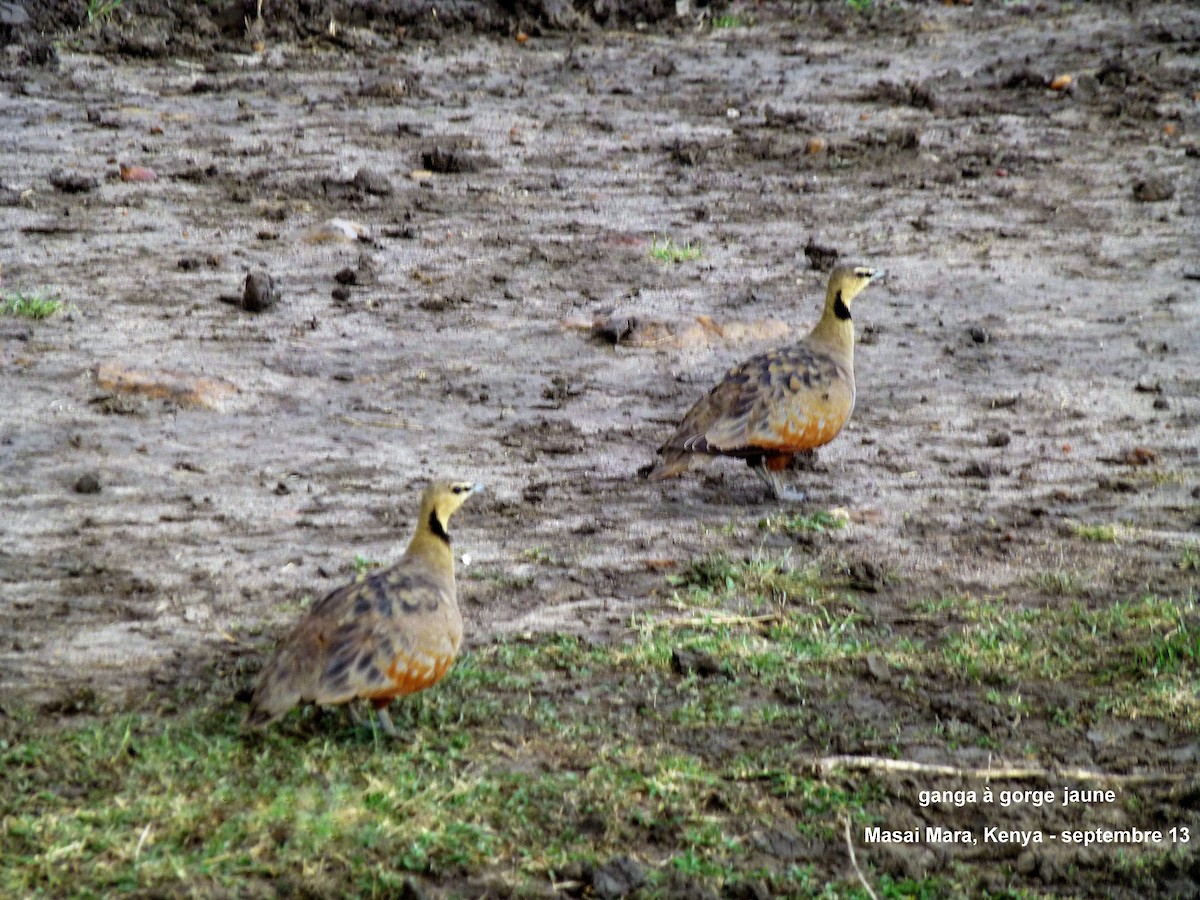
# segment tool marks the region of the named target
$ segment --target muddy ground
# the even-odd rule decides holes
[[[1200,537],[1200,108],[1200,12],[1188,4],[898,5],[863,15],[833,4],[731,8],[741,23],[717,29],[701,14],[626,30],[543,31],[532,18],[482,32],[345,25],[332,39],[297,29],[234,37],[217,27],[131,51],[134,18],[9,46],[0,98],[3,289],[53,293],[66,308],[45,321],[0,317],[5,402],[0,410],[0,698],[66,723],[74,711],[144,706],[174,685],[241,664],[250,672],[301,602],[352,577],[355,556],[386,562],[403,546],[418,488],[434,474],[483,480],[491,489],[455,520],[470,646],[525,632],[563,631],[622,641],[632,614],[663,611],[671,569],[718,550],[737,557],[786,549],[834,576],[848,571],[876,621],[902,635],[915,601],[981,595],[1032,609],[1063,602],[1039,574],[1074,572],[1084,606],[1143,596],[1194,597],[1197,572],[1179,562]],[[857,302],[859,403],[849,428],[798,479],[810,493],[802,512],[844,508],[850,526],[801,540],[760,532],[757,521],[781,509],[743,465],[729,460],[677,482],[648,485],[638,475],[686,408],[733,362],[781,340],[779,319],[797,336],[816,319],[824,280],[803,250],[811,242],[891,272]],[[1113,718],[1089,723],[1047,763],[1133,774],[1196,766],[1196,735],[1181,725]],[[984,690],[903,698],[905,721],[994,721]],[[97,376],[121,368],[203,377],[204,403],[127,393]],[[609,313],[673,322],[681,337],[607,343],[584,326]],[[825,711],[855,735],[863,717],[897,717],[887,686],[863,673],[860,696]],[[272,274],[280,302],[258,314],[237,306],[247,272]],[[977,764],[947,748],[899,739],[899,756],[925,762]],[[655,236],[700,246],[699,259],[668,264],[650,257]],[[365,240],[313,240],[332,217],[361,224]],[[1076,858],[1022,876],[1071,885]],[[743,333],[683,328],[698,316],[755,326]],[[1047,704],[1069,685],[1023,684],[1031,705]],[[1081,539],[1078,525],[1120,526],[1117,543]],[[157,181],[122,181],[120,163],[154,169]],[[913,863],[880,850],[870,863],[902,872]],[[813,751],[879,752],[848,738]],[[1185,791],[1161,801],[1193,824]],[[1014,732],[1000,742],[1010,759],[1029,737]],[[1196,890],[1195,867],[1177,883]]]

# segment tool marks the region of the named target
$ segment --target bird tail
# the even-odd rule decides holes
[[[685,451],[666,448],[661,451],[663,457],[649,473],[646,478],[650,481],[659,481],[678,476],[684,473],[691,467],[695,454]]]

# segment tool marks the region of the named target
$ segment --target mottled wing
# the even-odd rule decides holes
[[[849,368],[801,343],[750,358],[734,368],[686,415],[676,434],[664,446],[670,449],[748,457],[762,450],[797,452],[818,447],[832,439],[848,418],[854,402],[853,374]]]
[[[453,585],[429,574],[397,568],[375,574],[340,591],[322,601],[336,607],[336,616],[323,617],[328,624],[324,660],[314,701],[333,705],[356,698],[389,698],[418,691],[439,681],[454,661],[462,635],[461,621],[453,595]]]

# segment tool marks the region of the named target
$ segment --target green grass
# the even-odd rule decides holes
[[[698,245],[694,245],[689,241],[682,245],[676,244],[672,238],[665,236],[654,236],[649,253],[652,258],[658,261],[670,264],[693,260],[701,257],[701,250]]]
[[[0,314],[16,316],[38,320],[46,318],[59,311],[62,305],[60,301],[40,294],[28,294],[21,292],[13,292],[5,295],[0,302]]]
[[[847,519],[828,511],[817,511],[809,515],[781,513],[759,521],[758,526],[760,530],[765,530],[773,533],[780,532],[791,534],[807,532],[819,533],[844,528],[847,524]]]
[[[381,563],[375,560],[369,558],[361,554],[357,554],[354,558],[352,565],[355,574],[360,576],[380,567]]]
[[[716,553],[696,558],[668,582],[665,602],[602,641],[558,634],[475,646],[437,687],[393,706],[400,741],[351,722],[342,710],[299,709],[264,732],[245,734],[239,728],[253,674],[231,659],[174,690],[146,698],[143,711],[108,715],[98,697],[57,726],[37,711],[10,709],[0,719],[0,766],[7,788],[0,796],[0,896],[216,895],[304,891],[314,895],[398,895],[409,877],[455,896],[470,881],[497,877],[516,895],[541,890],[621,854],[635,855],[646,877],[645,897],[728,892],[749,881],[773,896],[866,897],[846,864],[841,826],[886,823],[897,804],[912,803],[914,775],[893,783],[865,773],[818,776],[803,760],[832,751],[896,756],[921,733],[950,747],[979,746],[1004,758],[1058,759],[1058,746],[1039,746],[1015,724],[983,732],[926,705],[928,695],[975,696],[1016,724],[1043,716],[1051,729],[1078,728],[1102,715],[1171,722],[1171,727],[1200,732],[1200,619],[1194,598],[1141,597],[1088,607],[1080,601],[1017,609],[1007,597],[959,595],[912,602],[901,618],[876,623],[870,605],[829,585],[813,561],[763,550],[744,556]],[[978,896],[980,870],[967,861],[926,880],[896,880],[862,862],[879,897]],[[1044,709],[1040,681],[1074,684],[1085,706],[1080,710]],[[763,834],[777,830],[812,849],[795,858],[762,852]],[[1173,862],[1155,850],[1135,858],[1147,883]],[[682,669],[677,659],[684,650],[718,661],[717,674]],[[891,674],[886,685],[863,678],[868,653],[883,657]],[[526,557],[543,563],[541,547]]]
[[[696,752],[716,727],[742,727],[756,717],[728,713],[740,689],[724,680],[701,684],[680,679],[636,646],[604,650],[565,637],[502,644],[463,659],[438,689],[409,699],[395,716],[405,737],[396,743],[333,712],[300,711],[261,735],[240,732],[241,705],[214,697],[182,698],[175,716],[125,715],[39,735],[31,715],[6,723],[0,753],[7,789],[0,801],[0,894],[7,896],[177,892],[211,894],[246,891],[259,883],[332,894],[397,892],[409,875],[442,880],[503,870],[509,883],[547,883],[572,864],[602,862],[633,847],[644,859],[651,889],[678,873],[713,887],[749,878],[766,879],[783,891],[799,888],[787,865],[751,858],[752,836],[766,827],[800,828],[790,799],[828,795],[817,782],[801,776],[782,788],[773,773],[787,768],[774,744],[727,759]],[[805,825],[833,834],[838,812],[859,816],[864,798],[853,793],[830,796],[817,807],[805,801]],[[626,684],[630,706],[596,705],[546,690],[548,677],[553,685]],[[665,735],[647,711],[651,696],[674,727]],[[847,887],[840,873],[804,876],[820,885]]]
[[[1031,586],[1048,595],[1062,597],[1078,596],[1086,591],[1087,585],[1083,578],[1077,573],[1062,569],[1055,569],[1034,573],[1026,580]]]
[[[746,22],[741,16],[734,14],[723,14],[715,16],[712,20],[712,25],[713,29],[719,30],[735,28],[744,26]]]
[[[1071,524],[1072,533],[1084,540],[1102,543],[1114,543],[1119,540],[1123,532],[1122,527],[1116,524],[1090,525],[1079,523]]]
[[[95,23],[105,21],[110,18],[123,4],[123,0],[87,0],[86,7],[86,12],[89,23]]]
[[[846,0],[847,6],[856,12],[861,13],[865,13],[871,10],[874,6],[874,0]]]
[[[1011,608],[1003,598],[982,599],[962,598],[953,609],[965,621],[948,632],[940,644],[941,660],[960,676],[986,684],[1015,685],[1032,678],[1057,681],[1082,680],[1097,699],[1098,707],[1124,716],[1172,717],[1192,731],[1200,731],[1200,616],[1194,598],[1166,598],[1150,595],[1090,609],[1077,602],[1040,608]]]

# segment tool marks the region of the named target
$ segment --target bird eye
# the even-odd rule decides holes
[[[457,484],[452,487],[452,492],[455,494],[461,494],[464,490],[464,486]]]

